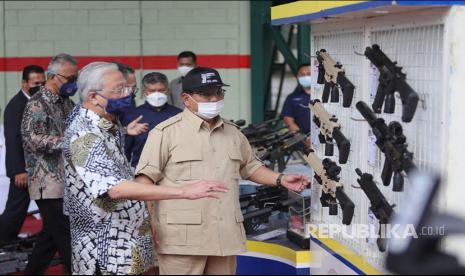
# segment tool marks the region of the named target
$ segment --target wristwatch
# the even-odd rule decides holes
[[[276,186],[282,186],[282,179],[284,176],[284,174],[283,173],[279,174],[279,175],[276,181]]]

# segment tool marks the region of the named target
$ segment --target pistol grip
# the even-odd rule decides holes
[[[325,156],[333,156],[334,154],[334,144],[331,142],[326,142],[325,147]]]
[[[404,189],[404,178],[400,172],[395,172],[393,178],[393,191],[396,192],[402,192]]]
[[[379,84],[374,101],[372,105],[373,112],[378,114],[381,113],[381,109],[386,95],[386,91],[383,89],[383,85],[381,84]]]
[[[332,133],[334,140],[335,140],[338,147],[339,153],[339,164],[343,164],[347,163],[350,152],[350,142],[343,134],[340,130],[339,128],[335,128]]]
[[[322,97],[322,101],[323,103],[327,103],[328,102],[331,91],[331,85],[332,87],[331,83],[325,81],[324,83],[324,87]]]
[[[338,187],[336,190],[336,197],[339,202],[340,205],[343,212],[343,216],[342,223],[346,225],[350,225],[352,221],[354,214],[355,209],[355,205],[351,199],[346,195],[342,187]]]
[[[390,161],[386,158],[381,175],[382,181],[384,186],[389,186],[392,178],[393,170]]]
[[[331,102],[334,103],[338,103],[339,101],[339,87],[337,85],[333,85],[331,89]]]
[[[388,93],[385,98],[384,107],[384,113],[391,114],[393,114],[395,111],[395,97],[394,93]]]

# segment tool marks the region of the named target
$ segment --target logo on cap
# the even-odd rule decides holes
[[[219,81],[215,79],[209,79],[214,76],[215,76],[215,73],[210,72],[208,73],[201,74],[202,82],[204,84],[211,83],[215,83]]]

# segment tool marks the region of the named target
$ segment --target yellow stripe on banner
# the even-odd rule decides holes
[[[311,230],[312,236],[317,239],[327,247],[337,254],[344,258],[366,274],[369,275],[383,275],[383,273],[372,266],[361,256],[354,252],[335,240],[328,238],[319,238],[317,230]]]
[[[295,251],[287,247],[275,244],[255,241],[247,241],[246,245],[248,252],[253,252],[265,254],[278,257],[289,261],[296,264],[296,266],[303,264],[309,264],[312,258],[310,251]]]
[[[366,0],[362,1],[327,1],[305,0],[294,2],[293,3],[285,4],[277,6],[271,8],[271,19],[273,20],[292,17],[296,16],[316,13],[325,10],[329,9],[342,7],[360,3],[371,2]]]

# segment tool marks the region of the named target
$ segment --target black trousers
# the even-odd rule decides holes
[[[10,180],[9,191],[7,200],[4,212],[0,217],[0,245],[10,242],[16,239],[18,235],[26,217],[28,208],[30,203],[30,199],[29,195],[28,188],[19,188],[15,185],[14,178]]]
[[[43,274],[48,267],[56,252],[58,251],[62,259],[63,264],[67,273],[69,274],[71,269],[71,248],[70,231],[69,218],[63,214],[63,199],[45,199],[36,201],[43,221],[43,228],[35,245],[24,274],[29,275],[38,275]]]

